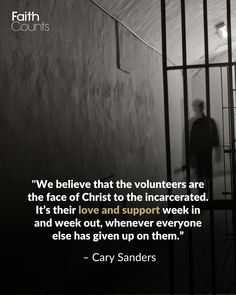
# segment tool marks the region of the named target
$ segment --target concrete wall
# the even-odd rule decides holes
[[[59,177],[96,178],[108,176],[112,173],[117,177],[130,177],[134,178],[145,177],[165,178],[165,146],[161,56],[130,35],[125,46],[132,49],[133,60],[130,74],[119,70],[116,63],[117,55],[115,27],[114,21],[87,0],[73,1],[60,1],[5,1],[1,11],[1,22],[2,32],[1,36],[0,75],[2,83],[0,87],[1,105],[0,113],[1,127],[1,168],[8,179],[23,181],[38,177]],[[41,19],[50,24],[50,32],[11,32],[10,27],[11,10],[40,12]],[[120,30],[120,34],[126,34]]]

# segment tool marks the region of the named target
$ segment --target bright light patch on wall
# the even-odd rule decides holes
[[[225,39],[226,39],[228,34],[227,35],[227,31],[226,26],[224,22],[222,22],[218,24],[214,27],[216,27],[216,31],[217,35],[218,36],[220,40]]]

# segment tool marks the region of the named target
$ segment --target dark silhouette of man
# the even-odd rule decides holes
[[[215,153],[216,159],[214,160],[218,161],[220,160],[219,137],[217,128],[215,122],[212,118],[208,118],[204,113],[204,102],[200,100],[195,100],[193,103],[193,110],[196,115],[196,119],[193,123],[191,130],[190,139],[190,160],[192,168],[196,168],[197,176],[199,182],[204,182],[205,186],[205,189],[199,190],[199,193],[208,192],[208,184],[211,173],[212,159],[212,151],[214,147],[216,151]]]

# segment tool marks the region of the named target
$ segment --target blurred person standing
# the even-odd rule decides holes
[[[220,156],[219,137],[217,127],[214,120],[206,116],[204,112],[204,102],[199,99],[193,102],[192,106],[196,116],[191,129],[190,138],[190,162],[192,168],[196,169],[197,178],[199,182],[203,182],[206,188],[199,190],[200,195],[201,193],[208,192],[209,180],[211,176],[212,156],[212,152],[214,148],[215,152],[215,161],[218,162],[220,161]]]

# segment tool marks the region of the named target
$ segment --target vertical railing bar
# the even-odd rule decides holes
[[[232,67],[234,70],[234,76],[233,83],[234,81],[233,89],[236,89],[236,66],[234,65],[232,65]]]
[[[228,75],[229,91],[228,96],[229,94],[229,106],[230,114],[231,138],[231,147],[232,153],[231,157],[232,161],[232,198],[235,202],[236,198],[236,176],[235,171],[236,173],[235,160],[235,133],[234,112],[233,90],[232,73],[232,66],[233,65],[229,64],[229,71]],[[231,19],[231,0],[226,0],[227,12],[227,22],[228,44],[228,62],[231,63],[232,61],[232,40]],[[235,204],[232,211],[232,212],[234,239],[234,255],[235,271],[235,275],[236,273],[236,249],[235,245],[236,237],[236,219]],[[235,292],[236,290],[236,285],[235,287]]]
[[[220,79],[221,91],[221,95],[222,113],[222,136],[223,156],[223,162],[224,184],[224,190],[225,194],[224,196],[225,200],[227,199],[226,194],[227,190],[226,179],[226,167],[225,156],[224,149],[226,148],[225,143],[225,132],[224,115],[224,100],[223,83],[223,74],[222,67],[220,67]],[[225,224],[226,235],[228,235],[228,221],[227,210],[225,210],[225,214],[226,226]]]
[[[229,98],[230,96],[229,92],[230,93],[229,76],[229,70],[230,72],[228,65],[227,68],[227,86],[228,102],[228,116],[229,132],[229,142],[231,146],[230,138],[231,132],[232,134],[231,125],[231,120],[230,122],[231,114],[231,110],[229,106],[230,104]],[[233,173],[232,166],[232,154],[229,154],[230,162],[230,182],[231,196],[231,200],[233,197],[233,182],[232,178]]]
[[[211,255],[211,263],[212,285],[212,293],[215,294],[216,288],[216,273],[215,268],[216,270],[215,255],[215,243],[214,222],[214,212],[212,208],[213,196],[213,189],[212,168],[212,159],[209,159],[210,163],[209,187],[210,210],[210,223]],[[207,0],[203,0],[203,10],[204,32],[204,40],[205,58],[205,62],[206,66],[205,71],[205,78],[206,94],[207,116],[210,121],[211,110],[210,107],[210,93],[209,62],[209,52],[208,31],[208,9]]]
[[[226,193],[227,189],[226,184],[226,169],[225,156],[224,152],[225,144],[225,132],[224,115],[224,101],[223,84],[223,76],[222,67],[220,67],[220,73],[221,89],[221,94],[222,110],[222,133],[223,149],[223,161],[224,177],[224,192]],[[225,194],[225,198],[226,198],[226,194]]]
[[[189,132],[188,101],[188,83],[187,60],[187,51],[186,28],[186,15],[185,0],[181,0],[181,7],[182,41],[182,52],[183,74],[183,85],[184,107],[184,118],[185,126],[184,130],[185,138],[185,142],[186,164],[186,172],[187,190],[187,194],[190,195],[192,190],[189,188],[190,178],[190,158],[189,141],[190,143],[189,136]],[[189,253],[188,257],[189,269],[189,294],[193,294],[194,287],[193,262],[193,239],[191,227],[188,232],[188,246]],[[189,219],[190,221],[193,215],[189,214]]]
[[[168,84],[167,60],[167,49],[166,26],[166,5],[165,0],[161,0],[161,20],[162,42],[162,53],[163,75],[163,86],[164,104],[165,126],[165,130],[166,152],[166,161],[167,177],[167,181],[170,182],[172,181],[171,162],[171,151],[170,134],[170,130],[169,107]],[[170,284],[169,293],[173,295],[175,290],[174,281],[174,251],[173,242],[169,242],[169,264]],[[168,189],[168,194],[172,194],[172,189]],[[172,219],[172,215],[169,215],[168,219]]]
[[[235,246],[236,238],[236,208],[235,205],[232,211],[233,230],[234,238],[234,253],[235,271],[235,276],[234,274],[235,282],[235,293],[236,291],[236,244]],[[232,193],[232,199],[235,200],[236,196],[236,177],[235,173],[236,173],[234,170],[234,187]],[[234,69],[234,89],[236,89],[236,65],[233,65]],[[234,141],[234,149],[235,147],[235,132],[233,137]],[[236,161],[235,157],[234,160],[234,168],[236,163]],[[235,100],[234,101],[234,106],[233,110],[235,111]],[[234,127],[235,125],[235,114],[234,116]],[[230,23],[231,25],[231,20]],[[234,98],[235,99],[235,95]],[[235,130],[235,127],[234,128]],[[235,156],[235,153],[234,154]]]

